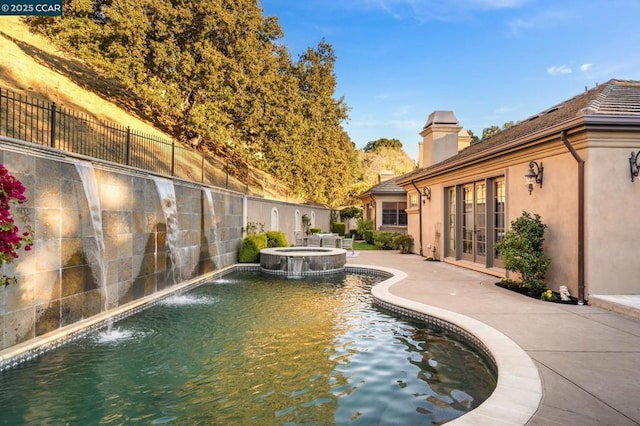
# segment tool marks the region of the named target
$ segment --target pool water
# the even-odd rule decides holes
[[[440,424],[465,414],[490,396],[497,380],[483,360],[463,342],[394,317],[373,306],[369,289],[379,278],[357,274],[336,274],[328,278],[290,279],[247,272],[237,272],[179,295],[172,296],[147,310],[116,323],[112,330],[93,333],[0,375],[0,424],[221,424],[262,424]]]

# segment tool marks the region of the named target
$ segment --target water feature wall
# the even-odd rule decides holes
[[[82,183],[87,203],[88,211],[92,226],[94,238],[83,238],[83,251],[94,277],[103,293],[102,298],[105,311],[112,305],[114,299],[110,296],[109,287],[107,284],[107,276],[108,272],[106,263],[105,248],[102,220],[102,209],[101,207],[98,186],[93,165],[87,161],[77,161],[75,166]]]
[[[28,202],[12,209],[17,224],[21,230],[30,230],[34,237],[33,251],[21,252],[18,260],[1,268],[0,273],[16,276],[19,283],[0,288],[0,350],[14,346],[57,330],[166,288],[179,280],[192,278],[235,263],[242,238],[244,195],[187,182],[156,178],[138,170],[113,165],[69,158],[60,152],[0,141],[0,162],[26,186]]]

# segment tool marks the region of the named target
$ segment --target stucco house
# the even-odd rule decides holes
[[[407,194],[404,188],[396,184],[398,177],[394,175],[393,171],[384,170],[379,172],[378,179],[378,184],[370,188],[363,193],[357,196],[363,207],[363,219],[371,220],[374,229],[387,231],[398,232],[403,234],[407,233]]]
[[[433,255],[436,259],[501,277],[508,275],[494,245],[509,228],[511,222],[525,211],[539,215],[547,227],[544,252],[553,259],[547,275],[546,286],[554,290],[565,284],[581,304],[592,296],[618,294],[640,294],[640,257],[638,241],[640,234],[640,182],[635,177],[640,161],[634,156],[640,149],[640,81],[610,80],[533,116],[479,143],[465,147],[459,137],[461,129],[452,112],[434,112],[422,131],[420,168],[394,180],[406,191],[408,232],[415,240],[414,253]]]

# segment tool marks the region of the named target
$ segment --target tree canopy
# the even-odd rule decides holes
[[[324,40],[305,50],[296,61],[279,41],[284,34],[276,17],[265,17],[256,0],[185,1],[171,0],[66,0],[63,5],[63,17],[54,19],[38,17],[29,20],[32,29],[44,34],[60,46],[71,51],[107,75],[123,82],[138,101],[136,107],[172,133],[179,141],[201,149],[233,157],[270,173],[289,186],[294,194],[316,202],[334,206],[342,204],[358,172],[355,147],[341,125],[348,119],[348,108],[343,98],[335,98],[336,80],[334,65],[337,59],[332,46]]]
[[[383,148],[388,148],[392,150],[396,150],[398,151],[402,150],[402,144],[400,140],[394,139],[381,138],[374,141],[368,142],[363,149],[365,153],[369,152],[373,152],[381,150]]]
[[[484,128],[482,134],[482,140],[486,139],[500,132],[501,131],[513,126],[518,123],[514,123],[513,121],[509,121],[509,122],[504,123],[502,127],[495,125],[493,125],[487,128]]]
[[[390,170],[397,176],[415,170],[416,166],[416,162],[402,149],[402,145],[400,141],[396,139],[387,139],[383,138],[370,142],[362,149],[360,162],[362,165],[361,174],[358,182],[362,183],[359,188],[361,192],[378,183],[378,176],[380,171],[385,170]]]

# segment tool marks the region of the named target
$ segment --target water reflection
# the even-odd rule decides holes
[[[64,347],[16,370],[0,375],[0,399],[4,418],[11,424],[38,423],[124,424],[134,422],[161,424],[374,424],[403,423],[438,424],[457,417],[482,402],[495,387],[495,379],[475,354],[460,343],[390,316],[372,306],[369,289],[376,279],[368,276],[343,274],[313,281],[238,273],[176,297],[116,324],[115,329],[127,337],[105,345],[92,337]]]

